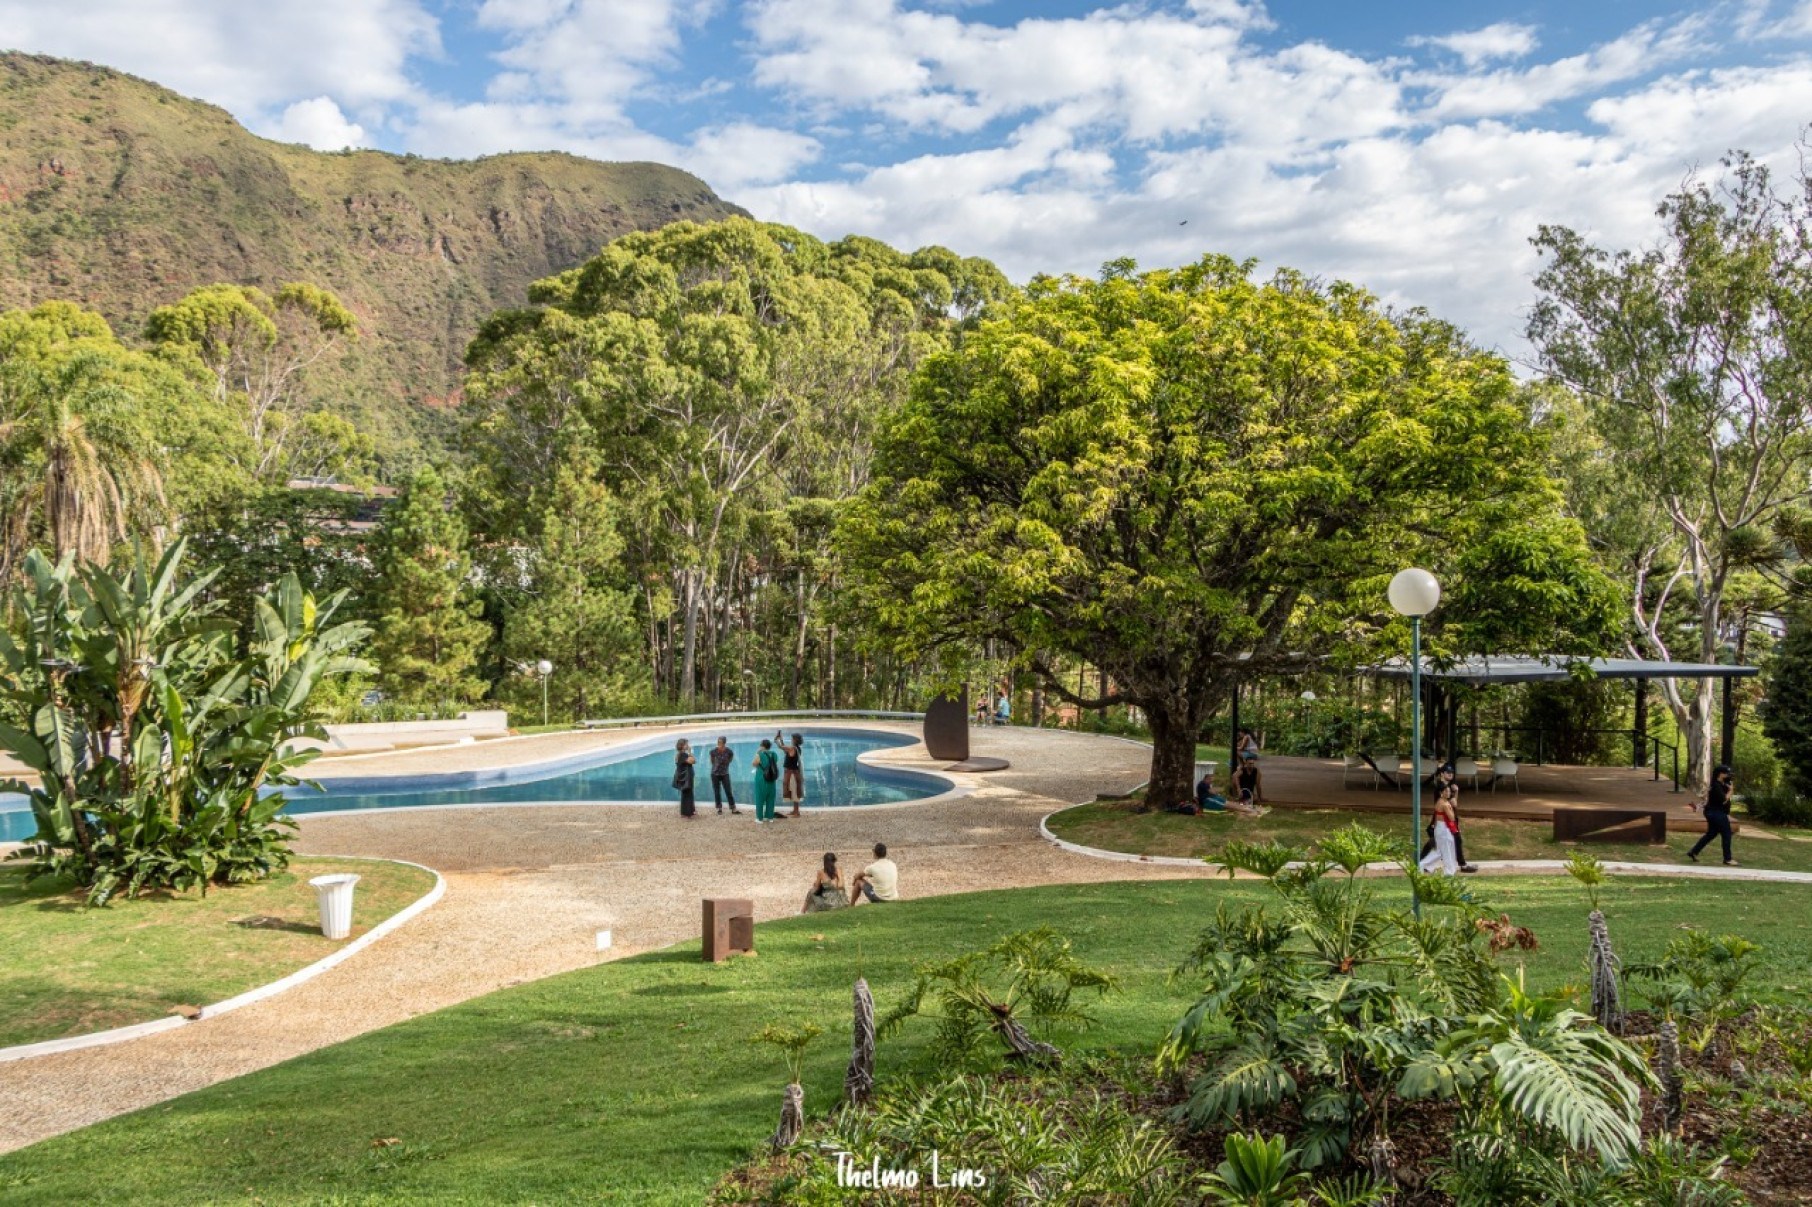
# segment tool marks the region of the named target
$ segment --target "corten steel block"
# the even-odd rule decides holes
[[[1627,841],[1639,835],[1645,825],[1647,841],[1653,845],[1666,845],[1667,811],[1662,809],[1643,809],[1591,806],[1566,806],[1553,809],[1553,836],[1556,841]]]
[[[752,899],[708,898],[703,900],[703,959],[708,962],[719,962],[731,954],[753,951],[753,903]]]
[[[960,762],[969,759],[969,709],[968,692],[966,687],[955,698],[944,694],[931,702],[926,711],[923,724],[923,735],[928,754],[934,759]]]

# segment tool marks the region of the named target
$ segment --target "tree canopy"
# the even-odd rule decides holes
[[[1405,564],[1433,568],[1469,606],[1433,638],[1437,649],[1590,647],[1616,622],[1617,600],[1540,469],[1540,445],[1518,387],[1501,359],[1469,348],[1453,329],[1418,314],[1391,318],[1363,290],[1283,272],[1260,283],[1249,265],[1214,256],[1180,269],[1135,274],[1130,264],[1111,264],[1100,280],[1039,278],[1023,301],[924,362],[908,402],[883,427],[870,485],[844,519],[841,545],[877,627],[901,647],[923,653],[978,639],[1004,642],[1060,696],[1079,699],[1051,670],[1054,653],[1086,658],[1108,674],[1109,696],[1144,709],[1155,740],[1151,799],[1187,798],[1200,726],[1240,678],[1300,668],[1318,654],[1357,660],[1380,651],[1399,626],[1384,611],[1384,583]]]

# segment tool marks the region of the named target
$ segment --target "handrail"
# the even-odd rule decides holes
[[[574,727],[587,730],[617,727],[639,727],[645,725],[666,725],[699,721],[743,721],[756,719],[834,717],[920,721],[925,714],[918,712],[850,709],[834,710],[800,710],[735,711],[587,720],[578,721]]]

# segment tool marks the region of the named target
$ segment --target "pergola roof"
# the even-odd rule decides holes
[[[1463,682],[1475,687],[1497,684],[1564,681],[1573,677],[1578,666],[1588,669],[1594,677],[1602,679],[1719,678],[1751,677],[1760,673],[1757,666],[1710,664],[1618,658],[1579,658],[1562,655],[1488,655],[1462,658],[1443,665],[1425,661],[1422,673],[1427,678]],[[1370,668],[1379,677],[1407,679],[1411,673],[1407,660],[1398,658]]]

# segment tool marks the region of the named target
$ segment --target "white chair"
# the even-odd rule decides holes
[[[1455,777],[1456,781],[1470,780],[1474,791],[1479,789],[1479,768],[1476,759],[1462,756],[1454,759]]]
[[[1362,756],[1358,754],[1350,754],[1344,757],[1343,768],[1343,790],[1350,786],[1350,777],[1355,773],[1362,773],[1371,778],[1375,787],[1376,778],[1375,774]]]
[[[1494,794],[1501,782],[1507,778],[1516,786],[1516,790],[1520,795],[1520,782],[1518,778],[1519,766],[1517,762],[1507,757],[1493,759],[1492,766],[1493,777],[1491,783]]]
[[[1433,777],[1441,765],[1439,761],[1431,757],[1423,756],[1418,761],[1418,778],[1427,781]]]

